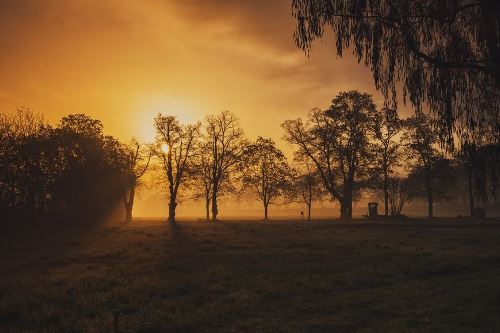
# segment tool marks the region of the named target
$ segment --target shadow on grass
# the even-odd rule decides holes
[[[366,227],[331,223],[239,222],[182,222],[175,225],[159,224],[101,227],[81,235],[77,240],[58,238],[35,249],[39,256],[31,262],[30,269],[2,276],[0,288],[0,331],[109,332],[112,326],[112,312],[118,311],[121,332],[256,332],[409,331],[458,331],[462,330],[493,331],[499,327],[500,290],[498,286],[500,256],[497,228],[431,228],[408,226]],[[20,256],[26,249],[16,248]],[[60,255],[48,255],[55,249]]]

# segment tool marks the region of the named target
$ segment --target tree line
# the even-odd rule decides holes
[[[0,114],[0,215],[13,218],[68,216],[85,219],[98,217],[107,213],[110,206],[121,200],[121,196],[127,186],[127,180],[123,171],[128,163],[129,152],[117,139],[103,134],[103,127],[101,122],[82,114],[67,115],[55,126],[51,126],[39,115],[27,108],[18,108],[17,112],[9,116]]]
[[[220,213],[219,202],[227,197],[251,193],[261,202],[266,220],[270,205],[295,202],[306,206],[309,220],[314,201],[329,200],[339,203],[341,219],[352,219],[353,203],[367,193],[380,195],[384,203],[384,215],[400,216],[408,201],[426,200],[429,218],[433,216],[436,202],[448,198],[454,187],[465,188],[472,216],[479,207],[496,196],[499,172],[500,149],[496,139],[478,131],[474,140],[455,147],[443,142],[438,126],[432,118],[420,111],[406,119],[400,119],[397,110],[387,107],[377,108],[370,95],[356,91],[338,93],[327,110],[313,109],[303,118],[285,121],[281,126],[284,132],[283,139],[294,148],[293,160],[289,161],[271,138],[258,137],[254,142],[247,139],[237,117],[229,111],[223,111],[194,124],[183,124],[175,116],[160,114],[154,119],[155,141],[144,145],[135,140],[125,144],[103,133],[102,122],[81,114],[65,116],[56,126],[49,126],[42,117],[22,107],[13,116],[0,116],[0,214],[8,216],[44,216],[59,215],[92,218],[105,216],[117,205],[123,205],[126,221],[131,222],[136,191],[148,170],[157,169],[152,177],[160,177],[168,193],[168,221],[174,223],[178,204],[184,196],[204,202],[206,219],[216,221]]]

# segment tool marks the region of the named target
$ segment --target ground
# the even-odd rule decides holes
[[[210,223],[204,222],[181,222],[174,226],[158,223],[104,226],[78,230],[62,227],[49,230],[39,227],[30,228],[20,237],[12,231],[3,233],[1,242],[0,311],[0,332],[113,332],[113,317],[116,312],[119,332],[447,332],[492,332],[500,330],[500,225],[479,223],[473,221],[437,222],[422,220],[390,224],[353,222],[347,225],[336,222],[239,221]]]

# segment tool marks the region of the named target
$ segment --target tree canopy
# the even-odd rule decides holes
[[[187,169],[189,169],[189,165],[192,161],[196,144],[199,136],[200,122],[193,125],[187,125],[181,124],[175,116],[159,114],[155,117],[156,141],[153,149],[156,157],[160,160],[164,174],[168,184],[169,202],[169,212],[168,221],[175,224],[175,215],[177,204],[177,199],[181,184],[185,183]]]
[[[207,116],[205,120],[205,129],[203,136],[210,152],[211,172],[211,180],[212,220],[215,221],[219,213],[218,200],[219,196],[231,191],[233,179],[231,178],[240,166],[241,156],[247,144],[244,134],[237,117],[232,113],[226,110],[214,115]]]
[[[309,159],[316,168],[323,182],[325,189],[329,192],[333,199],[339,201],[342,218],[348,219],[352,218],[352,204],[353,200],[362,188],[367,186],[372,159],[371,150],[372,146],[370,142],[373,137],[378,117],[376,108],[370,95],[356,91],[341,92],[333,99],[330,107],[326,110],[314,109],[309,112],[308,121],[304,123],[303,119],[288,120],[282,124],[285,133],[284,140],[298,147],[297,154],[305,159]]]
[[[103,217],[110,213],[118,202],[125,188],[122,160],[124,152],[122,144],[114,138],[103,134],[101,122],[82,114],[69,115],[63,118],[57,127],[53,127],[46,123],[41,116],[26,108],[19,108],[14,115],[0,116],[0,215],[16,217],[54,217],[73,216],[78,220],[90,220]]]
[[[490,132],[500,134],[500,28],[500,3],[496,0],[418,0],[292,0],[292,11],[298,22],[295,35],[297,45],[308,52],[312,49],[313,41],[323,36],[327,27],[332,30],[336,39],[336,52],[341,57],[346,49],[351,49],[359,61],[370,67],[376,86],[385,96],[387,105],[393,107],[397,106],[397,90],[402,87],[404,100],[408,99],[418,112],[427,106],[437,117],[442,139],[453,140],[453,130],[464,132],[473,130],[478,126],[488,127]]]
[[[268,220],[268,206],[285,193],[289,187],[291,176],[291,170],[288,164],[285,155],[276,146],[274,141],[268,138],[258,137],[255,143],[249,144],[245,149],[242,160],[242,170],[244,170],[243,181],[244,185],[253,188],[257,194],[258,198],[262,203],[264,207],[264,219]]]

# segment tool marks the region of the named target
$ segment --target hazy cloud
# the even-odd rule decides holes
[[[12,98],[0,100],[0,110],[13,109],[13,99],[30,105],[54,119],[68,112],[86,112],[103,120],[111,132],[124,137],[132,135],[144,136],[151,117],[164,105],[190,105],[177,112],[205,114],[228,108],[238,114],[250,135],[271,135],[278,140],[280,136],[280,123],[287,118],[302,115],[315,106],[325,107],[338,91],[355,88],[375,93],[369,71],[356,63],[352,57],[336,59],[332,42],[327,40],[316,45],[309,59],[296,47],[292,38],[295,25],[290,0],[265,1],[195,0],[153,0],[143,1],[121,0],[78,0],[56,1],[20,0],[16,1],[0,0],[0,30],[8,32],[1,35],[0,69],[4,78],[0,82],[0,91]],[[264,126],[259,117],[270,117]]]

